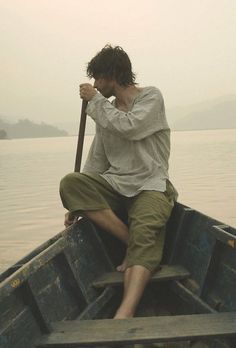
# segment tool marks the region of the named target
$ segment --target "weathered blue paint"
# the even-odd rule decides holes
[[[56,320],[63,320],[80,318],[107,317],[116,302],[116,297],[121,295],[119,291],[108,291],[103,293],[92,287],[93,281],[102,273],[112,271],[122,259],[125,251],[123,246],[113,237],[98,229],[91,223],[83,219],[66,230],[60,233],[29,254],[7,270],[0,277],[0,311],[1,315],[0,326],[0,347],[9,348],[35,348],[35,342],[42,334],[52,330],[51,324]],[[177,203],[168,222],[165,248],[163,258],[163,264],[179,264],[185,267],[191,274],[189,278],[182,281],[166,284],[164,289],[158,288],[158,296],[162,296],[164,304],[166,295],[170,294],[166,301],[173,298],[173,312],[183,304],[184,311],[191,313],[226,312],[236,311],[236,229],[226,225],[188,207]],[[218,340],[214,347],[221,347]],[[178,305],[174,306],[175,298]],[[236,346],[235,340],[232,347]]]

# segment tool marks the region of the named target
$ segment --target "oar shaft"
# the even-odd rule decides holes
[[[83,146],[84,142],[84,138],[86,123],[86,113],[87,101],[83,100],[82,104],[81,113],[80,123],[79,130],[77,148],[75,163],[75,166],[74,171],[76,172],[80,172],[82,159]]]

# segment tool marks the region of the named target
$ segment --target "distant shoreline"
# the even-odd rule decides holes
[[[179,130],[175,129],[171,129],[172,133],[173,131],[176,132],[183,132],[198,131],[204,131],[219,130],[232,130],[236,129],[235,127],[233,128],[217,128],[201,129],[183,129]]]
[[[74,137],[78,137],[78,134],[68,134],[68,135],[50,136],[32,137],[21,137],[0,139],[2,141],[7,140],[11,140],[32,139],[42,139],[55,138]],[[236,128],[213,128],[211,129],[201,129],[183,130],[177,130],[171,129],[171,132],[187,132],[206,131],[219,131],[236,130]],[[94,133],[86,133],[85,136],[93,136],[96,134]]]

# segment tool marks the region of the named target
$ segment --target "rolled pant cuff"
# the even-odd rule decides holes
[[[95,206],[79,206],[75,208],[76,207],[74,207],[68,211],[75,216],[77,212],[82,213],[80,212],[91,211],[96,211],[101,210],[110,209],[109,206],[105,205],[100,205],[102,206],[95,205],[97,206],[93,205]]]
[[[161,268],[160,266],[160,262],[159,262],[155,265],[145,262],[139,261],[136,262],[134,261],[132,262],[128,262],[127,265],[126,269],[134,266],[141,266],[145,268],[151,272],[152,274],[154,273]]]

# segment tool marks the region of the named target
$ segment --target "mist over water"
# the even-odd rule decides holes
[[[5,269],[36,247],[62,230],[65,211],[61,204],[58,189],[60,180],[66,173],[74,171],[74,163],[77,141],[77,137],[62,137],[58,138],[23,139],[3,140],[0,143],[0,218],[1,222],[0,233],[0,272]],[[216,130],[180,132],[172,132],[172,145],[170,163],[170,179],[175,186],[179,193],[179,202],[183,203],[212,217],[232,226],[236,226],[236,135],[236,129],[230,130]],[[93,136],[87,136],[85,140],[83,162],[88,152]]]

